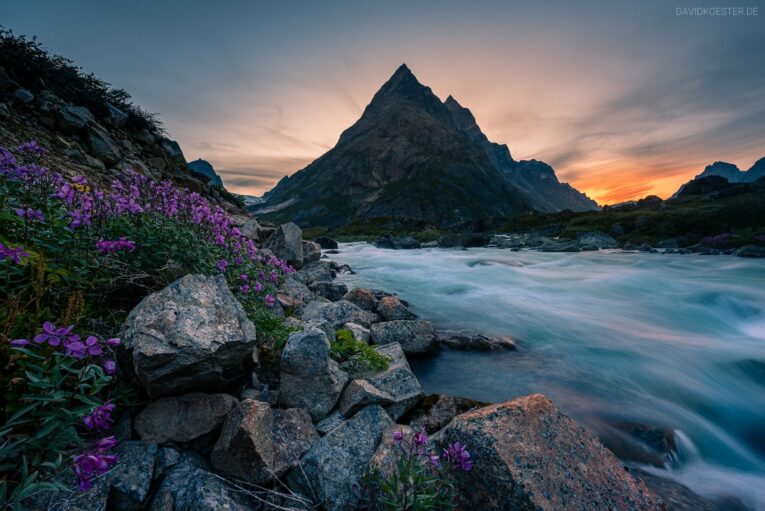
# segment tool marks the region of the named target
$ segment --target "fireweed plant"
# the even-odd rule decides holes
[[[269,312],[275,304],[277,287],[293,269],[278,258],[261,256],[251,240],[243,236],[229,215],[199,194],[129,171],[102,190],[83,176],[70,179],[41,165],[45,150],[35,142],[28,142],[11,151],[0,147],[0,368],[0,385],[3,395],[0,425],[0,508],[50,485],[60,485],[66,468],[74,469],[81,489],[88,489],[91,479],[107,471],[116,460],[109,452],[109,442],[98,436],[111,426],[118,367],[110,351],[118,341],[112,338],[131,308],[146,295],[189,273],[224,274],[231,289],[263,334],[282,329],[282,323]]]
[[[429,447],[427,434],[423,431],[416,432],[408,438],[403,431],[397,430],[392,433],[396,459],[395,465],[389,470],[373,469],[365,475],[362,488],[361,509],[377,511],[415,511],[448,510],[456,509],[459,502],[459,494],[455,487],[455,482],[460,473],[472,470],[470,454],[464,445],[459,442],[452,443],[440,454],[434,449]]]

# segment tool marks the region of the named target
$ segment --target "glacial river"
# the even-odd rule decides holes
[[[335,261],[348,264],[358,273],[340,277],[346,284],[384,289],[398,293],[421,318],[431,320],[440,328],[471,329],[485,333],[508,334],[520,339],[517,352],[468,353],[442,349],[435,357],[414,361],[412,365],[427,393],[447,393],[495,403],[530,393],[543,393],[592,431],[603,431],[607,424],[624,421],[674,428],[678,445],[674,460],[656,474],[678,480],[703,496],[735,495],[754,510],[765,510],[765,261],[724,256],[668,255],[608,251],[581,253],[545,253],[491,249],[445,250],[435,248],[407,251],[378,249],[366,243],[341,244],[339,254],[330,255]]]

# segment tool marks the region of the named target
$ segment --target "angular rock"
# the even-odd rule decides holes
[[[320,421],[316,425],[316,429],[319,434],[323,436],[329,433],[338,427],[346,420],[342,413],[339,410],[335,409],[332,413]]]
[[[329,282],[334,278],[336,274],[329,261],[317,261],[315,262],[306,264],[297,272],[292,276],[306,285],[310,285],[315,282]]]
[[[325,334],[327,338],[330,342],[334,342],[336,339],[336,330],[332,323],[326,320],[322,319],[312,319],[304,323],[304,326],[303,330],[306,331],[312,329],[317,329],[321,331]]]
[[[180,451],[170,447],[165,447],[158,450],[157,456],[155,464],[154,477],[155,480],[167,473],[168,471],[180,461],[182,455]]]
[[[395,236],[388,234],[378,237],[374,245],[379,248],[394,249],[417,249],[421,248],[420,242],[411,236]]]
[[[311,301],[314,297],[313,292],[304,284],[293,278],[287,278],[282,285],[277,294],[277,298],[278,298],[283,307],[296,308],[300,307]]]
[[[318,295],[333,301],[341,300],[348,291],[347,285],[341,283],[318,281],[311,284],[309,288]]]
[[[258,484],[262,484],[271,479],[275,453],[272,435],[274,420],[273,413],[268,403],[252,400],[244,400],[226,417],[221,434],[213,449],[211,456],[211,461],[216,470],[224,475]]]
[[[370,341],[371,335],[371,331],[367,328],[352,322],[344,324],[344,328],[349,330],[352,334],[354,338],[359,341],[366,342]]]
[[[488,245],[492,238],[492,234],[476,233],[459,233],[455,234],[448,234],[440,237],[438,241],[438,246],[441,248],[460,248],[483,247]]]
[[[416,318],[416,315],[412,313],[403,305],[398,297],[394,295],[390,296],[385,296],[381,298],[377,306],[376,311],[383,319],[384,321],[403,320],[411,320]]]
[[[273,252],[275,256],[286,261],[297,269],[303,265],[304,259],[302,240],[302,230],[292,222],[280,225],[268,239],[266,243],[266,247]]]
[[[211,469],[204,459],[194,454],[182,454],[180,459],[168,472],[157,491],[153,499],[150,511],[255,511],[256,507],[244,502],[239,492],[233,490],[225,481],[211,473]]]
[[[619,247],[619,242],[612,237],[600,231],[591,231],[579,235],[577,239],[579,243],[581,250],[587,250],[613,249]]]
[[[533,395],[468,412],[456,417],[437,436],[437,441],[443,445],[457,441],[466,445],[472,456],[473,468],[457,481],[467,508],[482,509],[588,510],[620,510],[653,511],[662,508],[662,501],[641,482],[634,479],[614,456],[600,442],[541,395]]]
[[[302,456],[314,446],[320,437],[312,423],[311,417],[305,409],[298,409],[292,408],[285,410],[273,409],[273,431],[274,455],[272,471],[277,477],[281,477],[298,465]]]
[[[516,343],[515,339],[509,336],[489,336],[473,332],[447,332],[439,334],[439,342],[444,345],[456,350],[473,351],[483,351],[512,350],[516,349]]]
[[[410,354],[422,354],[429,353],[437,349],[438,344],[438,340],[435,328],[430,322],[419,320],[397,320],[373,324],[371,327],[371,339],[374,344],[380,345],[384,345],[397,342],[401,345],[405,353]]]
[[[765,246],[759,245],[745,245],[735,250],[733,253],[734,256],[752,258],[761,258],[765,257]]]
[[[273,231],[267,229],[260,224],[258,220],[254,218],[249,218],[240,228],[242,235],[256,242],[263,243],[266,241]]]
[[[111,488],[109,499],[109,508],[118,511],[136,511],[142,509],[148,495],[153,478],[154,469],[158,450],[156,444],[142,441],[123,441],[115,447],[114,452],[118,457],[119,463],[105,476],[109,483]]]
[[[321,260],[321,247],[318,243],[307,241],[302,242],[304,258],[303,259],[304,264]]]
[[[34,95],[28,89],[19,88],[15,90],[13,95],[15,99],[23,103],[31,103],[34,99]]]
[[[179,144],[176,141],[168,139],[163,139],[161,142],[161,147],[170,157],[174,158],[185,159]]]
[[[389,368],[381,372],[371,373],[355,379],[346,387],[341,396],[338,406],[341,412],[347,417],[351,416],[358,410],[369,404],[378,404],[384,407],[389,415],[396,420],[419,401],[424,395],[421,385],[411,370],[403,350],[398,342],[376,347],[377,352],[389,359]]]
[[[443,395],[429,395],[418,402],[415,407],[406,414],[410,426],[416,431],[424,430],[429,434],[433,434],[441,429],[445,426],[456,416],[474,409],[488,406],[488,403],[480,402],[466,398]]]
[[[0,103],[0,119],[6,119],[10,116],[10,112],[6,104],[4,103]]]
[[[116,144],[106,130],[98,126],[92,126],[88,131],[86,138],[86,142],[90,154],[108,166],[115,164],[121,157],[119,149]]]
[[[60,129],[63,131],[71,133],[81,130],[87,125],[95,122],[95,119],[91,112],[85,106],[74,106],[68,105],[60,108],[57,112],[57,118]]]
[[[365,288],[354,288],[346,294],[342,299],[352,303],[362,309],[369,312],[374,312],[376,311],[379,300],[371,289]]]
[[[402,433],[405,441],[410,442],[415,432],[413,428],[405,425],[393,424],[384,430],[382,434],[380,443],[377,448],[368,465],[370,469],[377,469],[384,476],[389,477],[393,474],[401,457],[402,451],[398,443],[394,441],[393,436],[396,432]]]
[[[393,422],[380,406],[369,406],[361,411],[319,440],[314,446],[302,459],[300,468],[294,470],[288,475],[287,484],[292,490],[307,496],[314,495],[327,511],[336,511],[348,509],[357,503],[358,499],[356,491],[368,463],[380,441],[383,432]]]
[[[213,431],[222,424],[227,414],[238,404],[238,400],[232,396],[225,394],[214,394],[193,393],[175,397],[165,397],[153,402],[148,406],[136,417],[135,428],[142,440],[156,442],[160,444],[168,442],[187,442]]]
[[[255,327],[248,318],[243,308],[230,291],[223,276],[188,275],[170,284],[164,289],[145,298],[130,313],[121,334],[123,345],[132,361],[133,367],[139,381],[151,398],[197,391],[214,392],[247,375],[252,364],[256,337]]]
[[[318,243],[322,249],[338,249],[338,243],[334,240],[327,237],[323,236],[315,239],[314,242]]]
[[[107,117],[112,125],[120,127],[124,125],[127,121],[129,116],[124,112],[111,103],[107,101],[103,103],[107,113]]]
[[[345,323],[352,322],[367,327],[377,318],[374,315],[361,309],[352,303],[344,300],[334,302],[323,302],[315,301],[308,304],[301,313],[301,319],[306,322],[313,320],[325,320],[329,322],[335,330],[341,328]]]
[[[579,252],[580,248],[578,242],[574,240],[548,240],[543,243],[538,249],[539,251],[544,252]]]
[[[335,405],[348,379],[347,374],[339,368],[338,363],[330,358],[330,344],[325,334],[318,330],[312,329],[305,332],[298,332],[291,334],[283,351],[281,360],[280,399],[283,406],[307,409],[313,420],[317,421],[326,416]]]

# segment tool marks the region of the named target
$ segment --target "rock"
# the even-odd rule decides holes
[[[214,394],[192,393],[181,396],[162,398],[150,404],[136,417],[135,428],[142,440],[156,442],[160,444],[168,442],[187,442],[213,431],[222,424],[226,416],[238,403],[237,399],[227,394]]]
[[[281,477],[298,465],[302,456],[314,446],[320,437],[312,423],[311,417],[306,410],[292,408],[285,410],[273,410],[274,417],[273,425],[274,459],[272,470],[277,477]]]
[[[300,307],[313,300],[314,296],[313,292],[307,286],[295,279],[290,277],[284,280],[284,282],[277,294],[277,298],[278,298],[283,307],[294,308]]]
[[[154,144],[156,140],[153,134],[148,131],[148,130],[144,128],[134,133],[133,136],[134,140],[141,143],[145,145],[150,145]]]
[[[318,421],[327,415],[335,405],[347,381],[348,377],[330,357],[330,344],[323,332],[314,329],[303,332],[298,332],[291,334],[283,351],[281,360],[280,399],[283,406],[307,409],[313,420]]]
[[[492,235],[480,233],[460,233],[456,234],[448,234],[440,237],[438,241],[438,246],[441,248],[459,248],[482,247],[488,246],[492,238]]]
[[[61,108],[56,112],[58,124],[62,131],[73,133],[83,129],[87,125],[95,122],[95,119],[91,112],[85,106],[74,106],[68,105]]]
[[[402,347],[405,353],[410,354],[422,354],[429,353],[437,349],[438,343],[437,335],[435,329],[431,323],[427,321],[415,320],[396,320],[386,322],[373,324],[371,327],[371,339],[374,344],[383,345],[398,342]]]
[[[394,295],[395,296],[385,296],[381,298],[377,306],[376,311],[385,321],[402,320],[411,320],[416,318],[416,315],[412,313],[403,305],[398,297]]]
[[[316,424],[316,428],[317,432],[323,436],[331,432],[341,425],[346,419],[343,415],[339,410],[335,409],[332,413],[320,421]]]
[[[169,155],[170,157],[185,160],[184,156],[180,147],[179,144],[175,141],[167,139],[163,139],[160,144],[165,153]]]
[[[352,334],[354,338],[358,341],[369,342],[371,335],[371,331],[367,328],[352,322],[344,324],[344,328],[348,329]]]
[[[672,428],[631,422],[615,422],[600,426],[596,432],[599,439],[605,446],[621,460],[635,461],[645,465],[651,465],[663,469],[676,453],[675,433]]]
[[[602,510],[655,510],[663,508],[661,500],[640,482],[632,478],[616,458],[590,434],[541,395],[532,395],[462,414],[453,419],[435,438],[442,446],[458,440],[467,446],[474,464],[473,469],[462,474],[457,483],[467,509]]]
[[[315,239],[314,241],[319,244],[322,249],[338,249],[338,243],[330,238],[323,236]]]
[[[376,320],[376,316],[368,312],[361,309],[352,303],[344,300],[334,302],[324,302],[314,301],[305,306],[301,314],[301,318],[305,323],[314,320],[325,320],[329,322],[335,330],[341,328],[345,323],[352,322],[367,327]]]
[[[306,241],[302,242],[304,258],[303,259],[304,264],[321,260],[321,248],[319,244],[314,242]]]
[[[421,385],[411,370],[401,346],[397,342],[376,347],[377,351],[389,360],[389,368],[383,371],[367,374],[352,381],[345,389],[340,398],[338,406],[341,412],[347,417],[351,416],[358,410],[369,404],[378,404],[383,406],[391,417],[396,420],[419,401],[424,395]]]
[[[258,484],[263,484],[271,479],[275,453],[272,434],[274,420],[272,411],[268,403],[252,400],[243,400],[226,418],[221,433],[214,447],[210,458],[213,466],[220,474]]]
[[[233,490],[225,481],[211,473],[208,464],[199,456],[187,453],[182,455],[179,461],[168,472],[157,491],[149,511],[255,511],[256,507],[247,505],[243,500],[240,493]]]
[[[107,113],[107,117],[112,125],[119,127],[123,126],[127,121],[129,116],[124,112],[109,102],[107,101],[103,103]]]
[[[397,469],[398,463],[401,457],[402,451],[398,444],[393,440],[393,434],[399,432],[403,434],[406,441],[410,442],[415,432],[413,428],[405,425],[393,424],[385,429],[382,434],[380,443],[368,464],[368,468],[378,470],[383,476],[390,477]]]
[[[329,282],[335,277],[336,273],[332,268],[330,262],[326,261],[319,261],[306,264],[297,272],[292,276],[306,285],[309,285],[315,282]]]
[[[286,261],[296,268],[300,268],[303,264],[304,258],[301,229],[295,223],[288,223],[280,225],[268,239],[266,243],[266,247],[273,252],[275,256]]]
[[[394,249],[419,249],[421,246],[420,242],[411,236],[395,236],[388,234],[378,237],[374,245],[379,248]]]
[[[0,119],[6,119],[10,117],[10,112],[6,104],[4,103],[0,103]]]
[[[273,231],[267,229],[259,223],[257,219],[251,218],[241,225],[240,230],[242,235],[256,242],[263,243],[266,241]]]
[[[735,250],[733,253],[734,256],[752,258],[761,258],[765,257],[765,246],[757,245],[745,245]]]
[[[123,412],[117,421],[115,425],[110,428],[110,434],[114,436],[117,441],[131,440],[133,436],[133,420],[131,414],[128,412]]]
[[[543,243],[538,249],[539,251],[544,252],[579,252],[580,250],[579,244],[573,240],[548,240]]]
[[[328,511],[344,510],[355,505],[358,500],[356,489],[360,483],[366,467],[380,441],[383,431],[393,423],[382,408],[378,406],[369,406],[361,411],[319,440],[301,461],[301,467],[292,471],[288,476],[287,483],[290,489],[307,496],[315,495],[317,501]]]
[[[330,342],[334,342],[336,338],[336,330],[334,326],[329,321],[322,319],[313,319],[304,323],[304,327],[303,330],[306,331],[310,329],[317,329],[321,331],[325,334],[327,338]]]
[[[31,92],[26,89],[19,88],[14,91],[13,97],[18,101],[24,103],[30,103],[34,100],[34,96]]]
[[[374,312],[376,311],[379,300],[371,290],[367,288],[354,288],[346,294],[342,299],[352,303],[364,310],[370,312]]]
[[[429,434],[433,434],[447,425],[452,419],[458,415],[474,409],[483,407],[489,404],[470,399],[445,395],[429,395],[418,402],[415,407],[406,414],[410,426],[416,431],[425,431]]]
[[[439,334],[439,342],[447,346],[451,349],[469,351],[483,351],[512,350],[516,349],[516,340],[510,336],[489,336],[473,332],[448,332]]]
[[[143,509],[143,505],[148,495],[153,478],[154,469],[158,450],[156,444],[142,441],[124,441],[117,445],[114,450],[120,462],[105,476],[111,487],[109,499],[109,508],[118,511],[130,511]]]
[[[212,392],[224,388],[248,374],[255,353],[256,336],[255,327],[248,318],[242,306],[231,293],[223,276],[187,275],[161,290],[146,297],[130,313],[121,334],[123,345],[131,359],[138,380],[152,398],[198,391]]]
[[[318,295],[333,301],[340,301],[348,291],[346,284],[332,282],[318,281],[311,284],[309,288]]]
[[[154,477],[155,480],[163,476],[174,466],[181,460],[181,452],[171,447],[159,448],[157,455],[155,464]]]
[[[108,166],[115,164],[120,158],[120,153],[119,149],[106,130],[100,127],[92,126],[88,131],[86,141],[88,148],[90,154]]]
[[[724,498],[719,501],[712,501],[698,495],[685,486],[675,481],[655,475],[637,468],[633,468],[629,471],[638,479],[644,482],[649,489],[661,497],[670,511],[746,511],[749,509],[735,497]]]
[[[579,235],[577,239],[582,250],[590,250],[611,249],[618,248],[619,244],[615,239],[608,235],[599,231],[591,231]]]

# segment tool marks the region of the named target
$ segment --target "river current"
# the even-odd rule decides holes
[[[464,250],[386,250],[364,243],[342,244],[332,260],[350,265],[357,273],[339,277],[348,285],[383,289],[398,293],[421,318],[431,320],[440,328],[468,329],[491,334],[508,334],[520,339],[518,351],[477,353],[442,350],[434,357],[415,361],[411,364],[427,393],[446,393],[495,403],[530,393],[544,393],[567,413],[595,432],[604,431],[608,424],[627,422],[673,428],[678,446],[671,462],[661,469],[650,468],[659,475],[677,480],[704,496],[735,495],[754,510],[765,510],[765,260],[718,256],[670,255],[608,251],[575,253],[546,253],[483,248]]]

